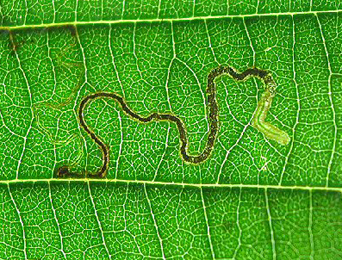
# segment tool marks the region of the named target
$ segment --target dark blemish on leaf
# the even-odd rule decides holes
[[[57,173],[57,177],[62,177],[70,175],[69,167],[65,166],[63,166],[58,169],[56,175]]]
[[[76,33],[77,35],[76,28],[76,27],[71,25],[68,25],[64,27],[69,30],[70,34],[73,38],[76,38]]]
[[[29,40],[20,40],[19,43],[16,39],[16,36],[15,32],[11,31],[6,31],[8,32],[9,40],[9,48],[11,52],[12,55],[14,56],[24,44],[29,43],[34,43],[34,40],[32,38]]]
[[[12,55],[14,56],[17,51],[18,51],[21,46],[21,44],[17,43],[15,36],[15,33],[11,31],[9,31],[9,44],[8,44]]]
[[[2,35],[7,36],[8,36],[10,31],[8,30],[0,30],[0,35],[4,36]]]

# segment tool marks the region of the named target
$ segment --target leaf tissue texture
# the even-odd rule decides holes
[[[260,1],[254,0],[206,1],[147,1],[41,1],[0,1],[0,259],[342,259],[342,5],[340,1]],[[175,115],[182,120],[186,129],[189,155],[198,155],[205,149],[210,130],[206,88],[210,71],[220,66],[230,66],[240,72],[255,67],[269,72],[276,83],[276,92],[265,120],[275,127],[275,134],[289,135],[283,146],[252,126],[253,116],[266,90],[262,80],[255,77],[240,82],[226,75],[215,80],[219,127],[212,153],[203,163],[195,164],[185,162],[180,155],[181,140],[176,124],[165,121],[154,121],[144,124],[127,116],[115,99],[98,99],[88,105],[82,113],[90,129],[109,148],[109,168],[105,179],[75,177],[58,179],[55,172],[64,165],[76,172],[96,172],[103,164],[101,149],[79,124],[78,112],[81,100],[90,94],[102,92],[115,93],[124,98],[128,107],[144,118],[154,113]]]

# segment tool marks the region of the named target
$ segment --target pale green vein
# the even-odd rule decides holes
[[[205,124],[206,126],[205,135],[202,136],[201,140],[202,142],[204,138],[209,132],[209,124],[208,119],[206,106],[206,102],[205,93],[202,88],[202,85],[195,71],[184,61],[176,57],[176,61],[177,60],[188,70],[189,70],[195,79],[200,91],[202,99],[203,104],[204,118],[206,119],[204,119],[206,123]]]
[[[25,24],[24,25],[4,26],[0,26],[0,30],[17,30],[37,28],[46,28],[68,26],[93,25],[98,24],[104,25],[107,24],[114,24],[137,23],[151,23],[170,22],[185,21],[208,20],[220,19],[231,18],[236,18],[259,17],[288,16],[301,15],[311,15],[325,14],[338,13],[342,11],[341,8],[337,10],[323,11],[314,11],[292,12],[269,13],[261,14],[232,15],[210,16],[187,17],[185,18],[173,18],[141,19],[129,19],[111,20],[103,21],[105,20],[95,21],[79,21],[69,22],[51,23],[33,24],[29,25]]]
[[[114,71],[118,81],[121,88],[122,93],[122,97],[125,98],[125,94],[123,85],[117,68],[114,54],[112,48],[112,37],[111,39],[112,31],[112,26],[110,25],[108,37],[108,46],[112,60],[112,63]],[[119,164],[122,152],[123,141],[123,132],[122,119],[119,111],[118,111],[114,108],[118,115],[120,130],[121,137],[120,142],[119,150],[116,162],[115,178],[117,178],[119,170]]]
[[[232,150],[239,144],[243,137],[247,129],[251,124],[256,112],[256,108],[255,110],[252,115],[252,116],[249,121],[246,125],[244,125],[237,120],[231,111],[230,107],[226,98],[226,102],[227,108],[228,108],[230,113],[236,121],[240,123],[243,127],[243,129],[235,143],[229,148],[227,149],[226,147],[226,154],[223,163],[221,164],[219,172],[216,183],[218,184],[220,181],[221,176],[223,172],[223,168],[224,166],[228,161],[229,156]],[[255,66],[255,61],[256,53],[254,49],[253,45],[247,26],[245,22],[245,19],[243,19],[244,29],[245,29],[247,38],[253,54],[253,66]],[[258,91],[258,87],[257,82],[255,78],[253,78],[256,88]],[[228,87],[225,87],[225,89],[228,96]],[[258,97],[256,94],[256,103],[258,103]],[[252,155],[251,157],[254,162],[254,158]]]
[[[249,41],[253,56],[253,66],[255,66],[256,62],[256,52],[253,46],[253,44],[248,30],[245,19],[242,19],[245,31],[246,31],[246,35]]]
[[[75,31],[76,35],[75,34],[78,43],[81,50],[82,55],[82,59],[84,68],[84,81],[81,85],[77,92],[73,109],[73,113],[77,121],[77,111],[76,107],[77,105],[77,101],[80,95],[81,89],[88,83],[88,79],[87,74],[88,70],[86,61],[84,49],[79,36],[78,30],[76,27]],[[84,136],[82,134],[81,129],[79,123],[77,127],[81,137],[83,139],[83,143],[85,151],[86,154],[88,154],[87,149],[86,141]],[[87,166],[88,161],[88,157],[86,156],[85,159],[85,163]]]
[[[46,37],[46,42],[48,51],[47,52],[49,61],[50,61],[52,67],[53,75],[53,82],[54,82],[53,86],[53,90],[50,99],[49,97],[50,101],[56,93],[57,84],[57,80],[56,69],[53,60],[51,56],[51,52],[50,41],[49,32],[47,32]],[[57,162],[56,144],[57,143],[53,142],[54,150],[54,165],[53,169],[55,169]],[[52,169],[51,176],[52,178],[54,173]]]
[[[91,202],[94,210],[94,214],[100,231],[102,242],[106,252],[110,260],[111,258],[112,260],[112,255],[110,253],[106,243],[102,226],[101,222],[100,222],[96,207],[91,190],[89,181],[88,184],[88,190]]]
[[[145,194],[149,207],[152,218],[156,232],[159,242],[161,250],[162,258],[165,259],[166,259],[164,249],[162,238],[161,238],[159,230],[155,216],[153,212],[152,205],[147,192],[146,185],[145,183],[144,186],[144,190]]]
[[[172,47],[173,52],[173,56],[169,64],[167,76],[165,83],[166,96],[167,98],[169,112],[173,112],[169,93],[169,88],[168,86],[169,84],[171,68],[176,58],[175,44],[174,35],[173,24],[171,21],[170,26],[171,36],[173,48]],[[168,121],[168,129],[166,134],[164,150],[159,163],[158,164],[154,175],[153,182],[157,177],[157,175],[159,171],[161,164],[164,160],[166,153],[166,152],[168,148],[169,138],[171,127],[171,125]]]
[[[332,166],[332,161],[333,163],[336,147],[337,131],[336,118],[336,114],[332,98],[332,91],[331,80],[333,72],[332,71],[329,55],[326,44],[326,41],[324,36],[322,27],[321,23],[317,14],[316,13],[316,17],[320,32],[322,41],[323,43],[325,53],[328,66],[329,73],[328,80],[329,94],[328,92],[329,97],[329,101],[330,103],[333,116],[334,131],[334,135],[333,144],[331,155],[328,166],[326,178],[326,186],[330,185],[329,184],[329,179]]]
[[[309,224],[308,228],[310,237],[310,247],[311,245],[310,259],[313,260],[314,258],[315,247],[314,246],[314,240],[312,227],[313,225],[313,195],[311,190],[309,193]]]
[[[207,36],[208,41],[208,45],[212,53],[214,59],[217,65],[218,64],[219,66],[219,62],[218,62],[213,48],[212,45],[211,37],[210,36],[208,27],[207,22],[207,20],[204,20],[204,23]]]
[[[295,24],[293,16],[292,17],[292,36],[293,40],[292,47],[292,72],[293,80],[296,91],[297,110],[296,113],[296,120],[292,128],[292,134],[290,147],[288,152],[285,158],[285,160],[283,168],[279,182],[279,185],[282,185],[283,180],[286,169],[288,165],[288,162],[293,150],[295,139],[295,135],[297,127],[299,123],[299,116],[301,108],[301,103],[299,95],[299,89],[298,84],[296,78],[295,57],[296,34],[295,31]]]
[[[272,224],[272,220],[271,211],[270,211],[268,195],[267,190],[268,192],[267,188],[265,189],[264,190],[265,198],[266,208],[268,219],[269,226],[270,230],[270,236],[272,248],[272,259],[275,260],[277,259],[276,250],[275,240],[274,235],[274,229]]]
[[[60,249],[62,254],[65,260],[66,259],[67,259],[66,253],[64,252],[63,239],[63,238],[60,225],[57,217],[55,208],[53,202],[51,188],[50,181],[48,184],[49,198],[51,206],[52,211],[53,213],[54,219],[56,223],[57,228],[60,240]]]
[[[201,183],[171,182],[154,181],[136,180],[112,179],[104,179],[82,178],[68,178],[62,179],[52,178],[50,179],[22,179],[4,180],[0,180],[0,185],[2,184],[6,185],[10,184],[29,183],[42,183],[46,182],[57,183],[75,183],[80,182],[89,183],[120,183],[133,184],[152,185],[175,186],[187,187],[206,188],[230,188],[263,189],[286,190],[294,190],[315,191],[338,192],[342,192],[342,187],[311,186],[300,186],[292,185],[286,186],[274,185],[252,184],[225,184],[205,183],[199,184]]]
[[[22,164],[22,161],[24,157],[27,141],[29,135],[32,128],[32,125],[34,120],[33,101],[32,96],[31,87],[29,83],[28,78],[21,64],[21,61],[17,52],[15,50],[15,56],[18,63],[18,67],[22,74],[27,88],[29,99],[31,115],[30,125],[29,126],[24,137],[23,148],[19,159],[18,162],[16,173],[16,177],[18,180],[19,176],[19,171]],[[13,38],[10,33],[10,41],[12,45],[14,45]]]
[[[241,241],[242,235],[242,230],[240,224],[240,210],[242,198],[242,192],[241,187],[239,191],[239,196],[237,209],[236,218],[236,224],[239,232],[238,241],[238,245],[234,251],[234,254],[232,259],[235,260],[238,252],[241,247],[242,243]]]
[[[21,214],[16,202],[15,201],[10,188],[10,186],[9,184],[7,185],[8,189],[9,195],[16,211],[21,225],[22,230],[23,244],[23,249],[25,260],[28,259],[27,256],[27,243],[25,230],[25,226],[22,219]]]
[[[206,206],[203,194],[203,190],[201,187],[200,191],[202,204],[203,210],[205,221],[207,228],[207,233],[210,249],[211,254],[212,258],[212,259],[216,259],[215,256],[215,252],[214,250],[212,241],[211,236],[209,221],[208,219]]]

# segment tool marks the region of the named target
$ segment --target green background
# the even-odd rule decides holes
[[[342,259],[342,69],[341,65],[342,33],[342,4],[337,1],[194,1],[64,1],[0,1],[0,259],[277,259]],[[238,83],[228,77],[222,77],[216,81],[220,129],[211,158],[199,165],[188,165],[180,158],[178,130],[175,125],[167,122],[139,123],[128,118],[113,100],[96,100],[84,112],[87,123],[110,148],[110,166],[106,180],[59,180],[54,177],[55,170],[62,165],[73,165],[75,170],[95,171],[101,164],[101,151],[79,126],[77,119],[77,109],[83,97],[98,90],[119,93],[134,111],[146,116],[153,112],[172,113],[180,117],[187,127],[190,153],[199,154],[205,146],[209,127],[206,117],[206,87],[208,72],[219,65],[229,65],[241,71],[253,66],[270,71],[278,86],[267,120],[289,134],[292,140],[288,146],[282,146],[266,138],[249,124],[263,90],[262,84],[257,78]]]

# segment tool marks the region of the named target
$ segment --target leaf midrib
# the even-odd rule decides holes
[[[273,185],[251,184],[225,184],[195,183],[173,182],[154,181],[138,180],[112,179],[103,179],[81,178],[67,178],[63,179],[53,178],[47,179],[22,179],[4,180],[0,180],[0,185],[4,185],[30,183],[78,183],[82,182],[87,183],[117,183],[136,184],[145,185],[168,186],[177,186],[199,188],[231,188],[262,189],[285,190],[294,190],[315,191],[342,192],[342,187],[313,186],[279,185]]]
[[[180,18],[166,18],[144,19],[126,19],[110,20],[88,21],[75,21],[71,22],[51,23],[32,24],[28,24],[9,26],[0,26],[0,30],[10,31],[27,29],[48,28],[70,26],[95,25],[103,25],[131,23],[149,23],[172,22],[190,21],[205,20],[212,20],[230,18],[245,18],[262,17],[285,16],[308,15],[329,14],[334,13],[338,13],[342,12],[342,8],[337,10],[313,11],[291,12],[267,13],[260,13],[240,15],[231,15],[209,16],[200,16]]]

